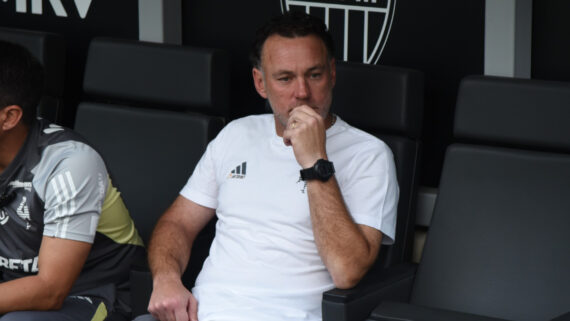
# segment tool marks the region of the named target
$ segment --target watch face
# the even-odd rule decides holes
[[[305,181],[307,180],[318,179],[324,182],[328,180],[335,172],[334,167],[332,162],[327,161],[323,159],[319,159],[312,167],[300,170],[301,179]]]
[[[332,162],[327,161],[323,159],[321,159],[317,161],[317,162],[314,166],[314,168],[318,176],[321,180],[326,180],[331,177],[334,173],[334,168]]]

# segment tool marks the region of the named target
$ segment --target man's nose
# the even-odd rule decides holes
[[[305,99],[309,97],[310,95],[310,89],[307,80],[301,77],[300,77],[297,82],[295,90],[295,97],[298,99]]]

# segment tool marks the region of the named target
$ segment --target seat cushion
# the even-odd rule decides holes
[[[568,310],[570,282],[570,234],[567,229],[570,225],[570,155],[527,151],[502,148],[455,144],[448,148],[433,218],[414,286],[411,302],[418,305],[492,316],[523,321],[548,320]]]

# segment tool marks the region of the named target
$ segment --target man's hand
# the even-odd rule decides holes
[[[148,311],[157,319],[161,321],[198,321],[197,314],[197,301],[190,291],[186,289],[179,278],[161,277],[157,277],[154,282],[154,287],[148,307]]]
[[[205,207],[191,201],[180,195],[159,220],[156,225],[149,244],[149,263],[153,277],[153,283],[154,287],[148,309],[153,316],[162,321],[189,321],[197,321],[197,302],[193,295],[184,286],[180,278],[186,268],[190,255],[192,245],[199,232],[215,215],[215,209]]]
[[[327,159],[326,150],[326,129],[325,120],[312,108],[306,105],[302,105],[293,109],[290,113],[286,128],[283,133],[283,137],[284,143],[288,146],[292,146],[297,162],[304,168],[312,167],[319,158]]]

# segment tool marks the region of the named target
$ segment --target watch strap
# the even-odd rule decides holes
[[[334,168],[333,163],[324,159],[319,159],[312,167],[300,170],[300,179],[304,181],[316,179],[326,182],[335,172]]]

